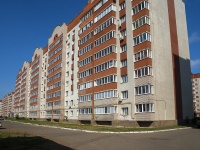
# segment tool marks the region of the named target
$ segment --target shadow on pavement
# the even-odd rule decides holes
[[[41,138],[43,137],[36,136],[34,137],[8,137],[6,138],[0,137],[0,149],[3,150],[19,150],[23,149],[36,150],[73,150],[72,148],[64,146],[47,139]]]

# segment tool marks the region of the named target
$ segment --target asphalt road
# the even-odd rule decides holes
[[[3,124],[4,129],[0,129],[0,131],[17,131],[24,132],[43,137],[47,139],[52,140],[57,143],[61,145],[69,147],[73,149],[80,150],[162,150],[200,150],[200,129],[185,129],[173,131],[169,131],[153,133],[149,133],[119,134],[95,133],[88,133],[80,131],[73,131],[62,129],[43,127],[13,122],[8,121],[4,121]]]

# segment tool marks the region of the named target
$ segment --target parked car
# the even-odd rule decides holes
[[[5,119],[1,116],[0,115],[0,120],[4,120]]]

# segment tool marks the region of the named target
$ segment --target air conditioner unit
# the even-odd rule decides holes
[[[117,20],[117,25],[119,30],[121,27],[121,20]]]
[[[118,98],[118,102],[122,102],[122,99],[120,98]]]

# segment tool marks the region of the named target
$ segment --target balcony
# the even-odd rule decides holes
[[[61,117],[61,115],[59,114],[53,114],[53,119],[60,119]],[[52,114],[46,114],[45,118],[50,119],[52,119]]]

